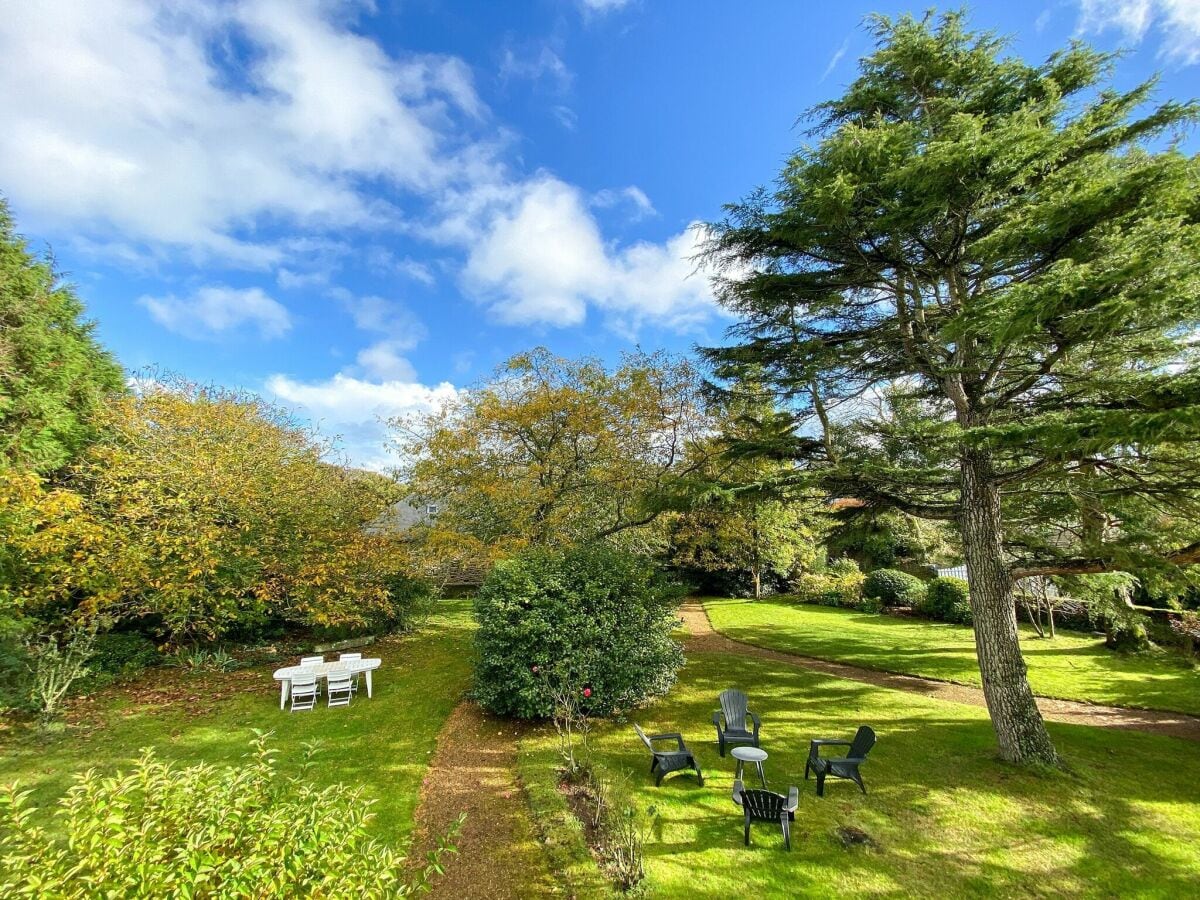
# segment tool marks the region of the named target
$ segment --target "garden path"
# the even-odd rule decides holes
[[[413,864],[422,864],[424,853],[435,845],[433,836],[443,833],[462,812],[467,817],[455,842],[457,853],[443,856],[444,875],[433,877],[430,897],[499,900],[553,896],[558,890],[543,857],[516,774],[516,742],[521,734],[519,724],[490,717],[474,703],[465,700],[454,709],[439,733],[437,747],[424,779],[416,815]]]
[[[983,691],[973,686],[881,671],[759,647],[728,638],[714,630],[700,600],[690,599],[679,609],[689,636],[685,642],[688,649],[706,652],[738,653],[800,666],[829,675],[883,687],[916,693],[942,700],[986,707]],[[1200,741],[1200,718],[1180,713],[1109,706],[1039,697],[1037,703],[1044,717],[1050,721],[1147,732]]]

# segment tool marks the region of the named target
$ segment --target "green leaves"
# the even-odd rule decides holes
[[[0,373],[0,465],[23,465],[45,475],[60,472],[96,433],[91,418],[105,395],[123,390],[123,373],[114,359],[93,337],[91,324],[82,319],[83,306],[71,286],[62,283],[51,262],[34,256],[17,232],[6,203],[0,199]]]
[[[1197,122],[1196,104],[1168,102],[1149,108],[1153,81],[1120,92],[1106,84],[1114,59],[1076,42],[1038,65],[1007,55],[1003,39],[969,30],[963,14],[872,20],[879,44],[846,94],[813,112],[815,144],[802,148],[786,166],[773,193],[755,192],[712,229],[708,254],[728,276],[720,296],[741,317],[735,346],[706,351],[724,378],[756,372],[790,403],[801,432],[809,420],[828,419],[839,445],[832,455],[799,436],[792,445],[812,481],[830,492],[921,515],[948,518],[957,510],[960,460],[964,453],[985,453],[1002,497],[1009,548],[1061,558],[1086,551],[1111,560],[1200,539],[1200,461],[1179,449],[1200,440],[1193,343],[1200,326],[1200,162],[1173,149],[1172,134]],[[1095,528],[1098,505],[1109,524]]]
[[[389,898],[415,894],[439,865],[462,821],[461,816],[426,859],[423,867],[408,869],[405,857],[368,835],[371,810],[360,789],[336,785],[319,790],[301,777],[283,775],[267,735],[258,731],[249,760],[240,767],[217,767],[205,764],[183,767],[159,759],[147,749],[131,771],[108,776],[91,769],[77,776],[57,812],[67,831],[65,847],[51,841],[37,821],[44,812],[28,806],[28,794],[11,785],[0,791],[0,895],[88,899],[95,896],[241,898],[272,896]]]

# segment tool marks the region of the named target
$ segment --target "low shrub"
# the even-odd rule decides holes
[[[392,574],[385,579],[386,600],[368,610],[359,621],[315,626],[312,630],[315,641],[328,643],[371,635],[376,636],[397,633],[407,633],[418,627],[430,613],[437,598],[437,590],[433,584],[425,579],[404,574]]]
[[[961,606],[968,606],[969,589],[967,580],[953,577],[936,577],[927,583],[925,594],[916,609],[919,614],[941,621],[952,622],[959,621]]]
[[[90,665],[95,672],[117,677],[125,677],[160,663],[162,659],[162,655],[155,643],[145,635],[135,632],[110,632],[98,635],[94,643]]]
[[[876,598],[867,597],[863,597],[858,603],[856,607],[858,610],[865,613],[876,614],[882,613],[884,609],[884,604]]]
[[[834,561],[820,571],[802,573],[794,579],[791,585],[792,596],[799,602],[835,607],[857,607],[861,600],[864,576],[852,559],[845,558]]]
[[[278,771],[275,753],[260,734],[252,758],[239,766],[220,767],[204,764],[183,768],[146,750],[131,772],[111,776],[92,769],[77,775],[56,813],[68,841],[51,840],[47,831],[49,810],[29,806],[29,791],[20,792],[14,784],[0,790],[0,897],[37,896],[62,898],[125,897],[399,897],[417,893],[438,866],[438,857],[452,847],[443,838],[422,867],[407,868],[405,857],[367,833],[372,814],[360,788],[334,785],[319,789],[305,779],[306,772],[289,778]]]
[[[585,692],[583,702],[589,715],[605,716],[668,690],[683,659],[680,647],[670,636],[677,622],[675,611],[682,592],[644,559],[601,545],[564,550],[534,549],[495,565],[474,600],[478,627],[475,696],[491,712],[522,718],[547,718],[554,712],[556,688],[561,684],[580,685]]]
[[[907,573],[892,569],[877,569],[867,575],[862,588],[864,596],[881,601],[884,606],[904,606],[917,607],[925,596],[925,584],[919,579]]]

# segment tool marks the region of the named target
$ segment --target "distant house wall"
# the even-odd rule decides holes
[[[394,504],[366,529],[372,533],[387,532],[404,533],[419,525],[428,524],[437,514],[439,505],[435,503],[413,503],[406,500]]]
[[[394,504],[381,516],[367,528],[368,532],[403,534],[419,526],[429,524],[440,512],[440,503],[414,503],[406,500]],[[474,588],[480,586],[490,569],[492,563],[473,560],[459,560],[439,564],[424,573],[429,579],[445,588]]]

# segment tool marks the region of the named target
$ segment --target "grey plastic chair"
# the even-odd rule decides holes
[[[724,758],[727,746],[748,744],[758,748],[761,722],[758,716],[749,710],[747,696],[741,690],[727,689],[719,694],[720,710],[714,711],[712,721],[716,729],[720,756]],[[753,732],[747,728],[747,718],[753,723]]]
[[[798,804],[799,793],[797,786],[790,786],[787,797],[768,790],[745,790],[740,781],[734,781],[734,802],[742,807],[744,818],[744,839],[746,847],[750,845],[750,832],[752,822],[779,822],[784,837],[785,849],[790,850],[790,824],[793,820]]]
[[[633,725],[641,741],[652,754],[651,773],[656,775],[656,786],[661,785],[663,778],[671,772],[690,769],[695,771],[699,784],[703,787],[704,781],[701,769],[692,752],[688,750],[681,735],[676,732],[646,735],[638,724]],[[674,750],[656,750],[653,743],[657,741],[673,741],[677,744]]]
[[[868,726],[863,725],[858,729],[852,741],[822,739],[810,741],[810,748],[805,770],[805,780],[809,778],[810,770],[816,774],[817,779],[816,790],[817,796],[823,796],[825,778],[831,775],[835,777],[854,781],[865,795],[867,793],[859,768],[876,742],[875,732]],[[845,746],[849,748],[847,757],[821,757],[819,753],[822,746]]]

